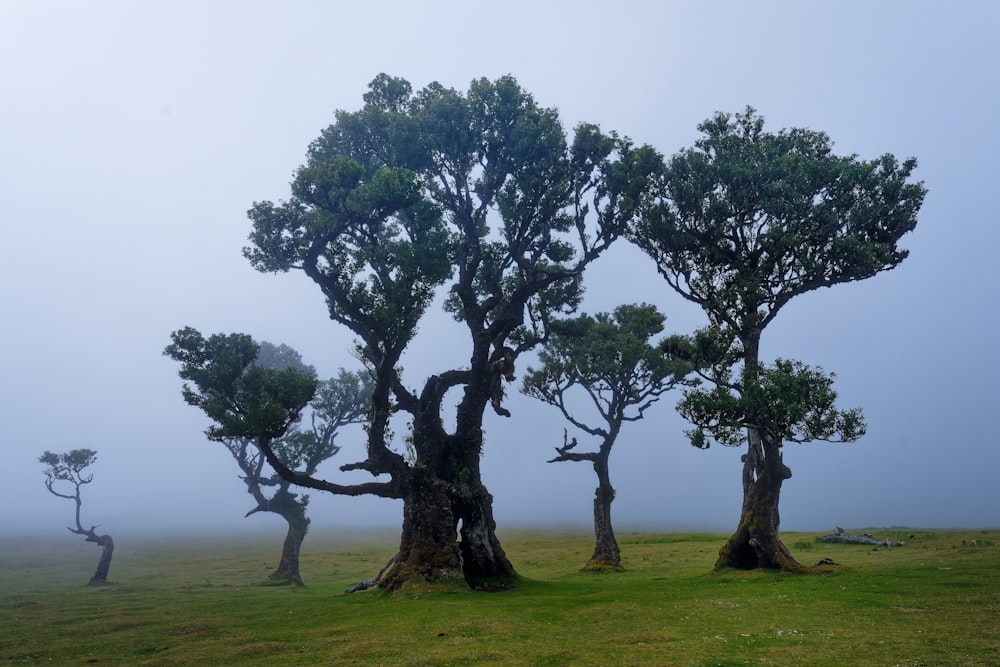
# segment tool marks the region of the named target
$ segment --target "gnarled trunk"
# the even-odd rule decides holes
[[[471,479],[459,486],[457,497],[453,502],[455,517],[460,527],[460,548],[463,564],[463,573],[468,584],[475,588],[489,588],[508,585],[517,576],[502,547],[495,533],[496,526],[492,511],[492,496],[479,479]]]
[[[481,437],[449,435],[442,428],[435,401],[430,401],[429,408],[415,419],[413,434],[417,460],[407,474],[404,484],[404,518],[400,548],[393,564],[380,580],[378,585],[391,590],[398,589],[411,579],[448,584],[459,578],[474,588],[495,588],[507,585],[517,576],[496,535],[491,496],[481,479],[480,468]],[[482,433],[479,426],[462,432]],[[482,407],[479,407],[479,419],[477,424],[481,424]]]
[[[620,562],[620,550],[614,534],[611,519],[611,505],[615,497],[615,491],[611,485],[609,476],[607,456],[598,455],[594,462],[594,467],[598,477],[599,483],[595,493],[594,509],[595,546],[593,555],[581,571],[603,572],[610,571],[618,571],[623,569]]]
[[[747,569],[764,568],[798,572],[806,569],[793,558],[779,537],[779,498],[783,481],[791,477],[791,470],[783,464],[781,452],[780,441],[761,436],[756,429],[750,429],[748,453],[744,458],[744,501],[740,520],[736,531],[721,549],[715,566],[716,570],[728,567]]]
[[[106,584],[114,549],[114,543],[111,535],[104,535],[98,536],[92,533],[87,537],[87,541],[93,541],[103,548],[99,562],[95,572],[88,585],[95,585]]]
[[[291,494],[282,489],[270,502],[271,510],[282,516],[287,521],[287,530],[279,563],[276,569],[268,578],[268,582],[274,584],[286,584],[300,586],[304,585],[300,572],[300,556],[301,546],[307,533],[310,521],[306,515],[304,505]]]
[[[399,549],[390,568],[384,572],[378,583],[382,587],[389,590],[396,590],[408,583],[426,582],[448,583],[463,579],[463,561],[458,544],[453,510],[446,483],[435,477],[424,467],[413,469],[405,485],[402,533]]]

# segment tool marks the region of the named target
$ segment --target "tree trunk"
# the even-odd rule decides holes
[[[746,569],[765,568],[796,572],[804,571],[804,567],[793,558],[779,537],[779,501],[781,486],[784,480],[791,477],[791,471],[782,461],[780,442],[761,436],[752,428],[748,453],[744,459],[744,474],[745,494],[741,517],[736,531],[721,549],[715,566],[716,570],[731,567]]]
[[[408,584],[431,583],[449,584],[463,579],[463,561],[457,540],[454,515],[446,483],[430,475],[426,468],[416,468],[410,474],[405,486],[402,533],[399,549],[393,563],[378,582],[381,587],[390,590],[398,590]]]
[[[736,531],[720,550],[715,566],[716,570],[731,567],[746,569],[764,568],[798,572],[806,569],[793,558],[779,537],[779,501],[782,482],[792,476],[791,471],[782,461],[781,440],[770,435],[757,426],[747,428],[749,448],[743,458],[742,479],[744,494],[740,520]],[[754,329],[741,337],[744,348],[743,386],[747,392],[759,385],[759,353],[760,331]],[[751,423],[759,421],[756,415],[747,415]]]
[[[268,578],[268,582],[274,584],[304,586],[300,573],[300,556],[301,546],[308,531],[309,521],[306,515],[304,507],[300,501],[285,491],[278,491],[288,497],[276,502],[277,496],[271,500],[272,511],[281,515],[287,522],[287,530],[279,563],[276,569]]]
[[[594,467],[598,477],[599,483],[595,493],[594,508],[595,547],[593,555],[581,571],[600,572],[619,571],[623,569],[620,562],[620,550],[614,534],[611,519],[611,505],[615,497],[615,491],[611,485],[609,476],[607,456],[599,454],[594,461]]]
[[[492,589],[508,586],[517,575],[508,559],[495,533],[496,526],[492,511],[492,496],[480,480],[471,480],[459,485],[461,492],[459,498],[453,502],[453,510],[460,529],[461,540],[460,545],[464,577],[471,587],[481,589]]]
[[[108,535],[99,536],[93,535],[87,538],[87,541],[93,541],[103,548],[99,562],[95,572],[88,585],[95,585],[106,584],[114,549],[114,543],[112,537]]]
[[[466,388],[465,398],[459,407],[455,434],[445,433],[440,416],[440,405],[443,394],[435,376],[428,382],[420,400],[420,410],[414,413],[412,438],[417,459],[405,474],[403,482],[404,520],[399,552],[393,564],[378,583],[382,587],[395,591],[411,580],[448,584],[460,579],[473,588],[494,590],[509,584],[516,574],[496,536],[492,505],[493,498],[482,482],[480,468],[482,445],[482,415],[490,397],[488,387],[478,393]]]

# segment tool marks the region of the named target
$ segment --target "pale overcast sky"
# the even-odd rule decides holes
[[[204,438],[205,417],[182,401],[176,364],[160,355],[172,331],[189,324],[207,333],[238,331],[296,348],[327,377],[340,366],[355,368],[347,332],[328,320],[319,290],[301,274],[270,276],[255,273],[240,254],[250,228],[245,212],[255,200],[285,198],[293,172],[336,108],[357,109],[368,82],[380,72],[407,78],[417,89],[435,80],[464,91],[473,78],[512,74],[542,105],[558,107],[567,128],[586,120],[671,154],[697,140],[696,124],[716,112],[756,107],[773,131],[796,125],[828,132],[841,154],[915,156],[929,192],[916,230],[902,241],[912,255],[897,269],[869,280],[799,297],[764,334],[762,356],[793,358],[837,372],[841,406],[864,408],[869,434],[855,445],[787,444],[784,459],[794,472],[782,493],[783,530],[825,530],[841,526],[1000,527],[995,481],[1000,467],[996,415],[998,270],[997,157],[1000,153],[1000,4],[991,2],[543,2],[61,2],[0,0],[0,304],[3,310],[0,421],[4,425],[0,519],[4,531],[59,534],[72,518],[72,505],[46,493],[38,457],[43,450],[97,449],[94,483],[85,489],[84,523],[99,524],[121,542],[135,532],[233,527],[281,530],[278,517],[241,517],[252,506],[226,450]],[[729,532],[736,527],[740,506],[740,450],[691,448],[668,395],[643,423],[626,427],[611,458],[616,527]],[[595,474],[586,464],[546,464],[564,429],[558,412],[511,391],[509,421],[487,414],[484,472],[501,529],[522,524],[591,523]],[[643,255],[622,243],[588,273],[588,313],[645,300],[667,313],[669,331],[687,332],[704,322],[701,313],[672,293]],[[435,311],[405,364],[412,387],[427,373],[463,365],[467,352],[448,317]],[[402,522],[399,502],[312,494],[313,529]],[[345,434],[345,449],[324,471],[342,481],[336,466],[362,457],[359,434]]]

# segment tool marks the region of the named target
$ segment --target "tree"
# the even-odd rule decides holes
[[[215,423],[207,432],[209,438],[224,444],[240,468],[248,491],[257,504],[246,516],[262,511],[273,512],[282,517],[288,525],[279,565],[269,577],[271,583],[303,585],[299,568],[299,553],[310,523],[306,513],[308,496],[300,498],[289,490],[290,483],[265,470],[260,442],[267,442],[287,466],[311,474],[340,448],[333,441],[340,426],[360,421],[366,404],[364,376],[341,371],[337,378],[318,384],[314,368],[304,365],[298,352],[284,345],[258,344],[245,334],[213,335],[206,339],[195,329],[188,327],[171,333],[172,343],[165,348],[164,354],[181,363],[180,377],[195,385],[184,384],[183,393],[186,402],[201,408]],[[293,430],[303,409],[312,400],[313,411],[311,430]],[[275,491],[268,496],[266,489],[274,487]]]
[[[418,578],[441,582],[462,578],[472,586],[508,581],[517,577],[496,536],[491,497],[479,474],[486,406],[505,417],[502,382],[513,380],[516,356],[544,340],[550,318],[572,313],[580,300],[582,270],[620,236],[640,201],[659,156],[653,150],[580,124],[570,145],[555,110],[542,108],[510,77],[474,81],[465,95],[435,83],[414,94],[409,82],[382,74],[372,82],[360,112],[337,111],[336,120],[309,148],[308,162],[297,171],[288,202],[256,202],[248,213],[254,227],[245,255],[260,272],[302,270],[324,293],[331,319],[349,328],[359,338],[359,353],[373,373],[374,386],[365,460],[341,467],[390,479],[349,485],[295,474],[267,455],[280,474],[304,486],[349,495],[370,494],[403,500],[404,521],[398,554],[379,584],[392,590]],[[451,357],[441,349],[442,369],[411,390],[399,364],[434,296],[444,290],[446,310],[466,328],[469,347]],[[414,459],[410,460],[392,448],[389,420],[397,411],[409,419]],[[449,391],[460,395],[452,430],[446,429],[441,402]]]
[[[114,543],[111,535],[98,535],[96,531],[98,526],[92,526],[88,529],[84,528],[81,522],[81,487],[93,481],[93,474],[85,475],[83,471],[97,461],[96,451],[88,449],[76,449],[60,455],[47,450],[38,460],[47,466],[45,470],[45,486],[53,495],[75,501],[75,527],[67,527],[71,533],[83,535],[88,542],[94,542],[103,549],[97,568],[88,585],[106,584],[114,549]],[[72,486],[72,491],[68,493],[57,489],[66,487]]]
[[[556,407],[573,426],[601,440],[598,450],[589,452],[574,451],[578,439],[567,442],[568,434],[564,433],[564,445],[556,448],[557,456],[549,461],[590,461],[599,479],[594,501],[595,549],[582,571],[621,570],[620,553],[611,522],[611,505],[615,496],[609,473],[609,456],[624,423],[641,420],[646,410],[677,384],[683,382],[690,369],[687,363],[671,359],[649,343],[650,338],[663,330],[664,317],[652,305],[619,305],[612,314],[600,313],[593,317],[586,314],[560,322],[539,355],[542,366],[537,370],[529,368],[523,382],[523,392]],[[574,414],[567,405],[567,398],[579,392],[588,397],[603,425],[595,426]]]
[[[717,567],[800,569],[779,539],[778,501],[782,482],[792,475],[781,459],[783,440],[854,440],[865,432],[859,411],[839,412],[833,405],[832,377],[794,362],[780,360],[771,367],[761,363],[759,349],[762,332],[792,298],[823,287],[869,278],[898,265],[909,254],[897,246],[901,237],[913,229],[926,191],[922,184],[908,182],[917,160],[898,161],[888,153],[872,161],[833,154],[831,140],[822,132],[796,128],[773,133],[764,132],[764,119],[749,107],[741,115],[717,114],[698,126],[704,137],[669,160],[659,181],[656,203],[649,206],[629,236],[655,260],[658,270],[674,290],[706,311],[710,325],[693,340],[668,344],[667,349],[702,357],[715,388],[689,392],[681,410],[696,423],[691,442],[707,447],[712,437],[723,444],[737,444],[739,430],[746,430],[747,453],[743,457],[744,501],[738,529],[721,550]]]

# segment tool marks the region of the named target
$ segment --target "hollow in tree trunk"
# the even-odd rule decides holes
[[[443,431],[437,410],[431,409],[419,414],[414,426],[414,446],[419,458],[406,474],[404,484],[404,519],[400,548],[393,564],[380,580],[379,585],[390,590],[398,589],[411,579],[447,584],[457,580],[475,588],[490,589],[507,586],[517,576],[496,535],[491,496],[481,479],[480,468],[481,437],[450,435]],[[481,407],[475,429],[458,430],[462,433],[481,434]],[[436,407],[436,402],[428,401],[431,408]]]
[[[446,584],[450,582],[463,580],[463,563],[457,540],[454,517],[446,483],[430,475],[426,468],[411,470],[405,485],[402,532],[399,549],[392,564],[379,581],[380,586],[389,590],[396,590],[408,583],[429,582]]]
[[[755,429],[749,429],[748,451],[743,460],[744,501],[740,520],[736,531],[721,549],[715,567],[716,571],[726,567],[745,569],[763,568],[797,572],[805,571],[804,567],[794,559],[779,537],[779,498],[783,480],[791,478],[791,470],[782,463],[780,440],[764,437]]]
[[[463,574],[469,585],[475,588],[487,589],[506,586],[517,576],[502,547],[495,533],[496,526],[492,511],[492,497],[480,480],[471,478],[459,485],[453,501],[453,509],[457,523],[460,527],[461,540],[459,544],[463,567]]]

